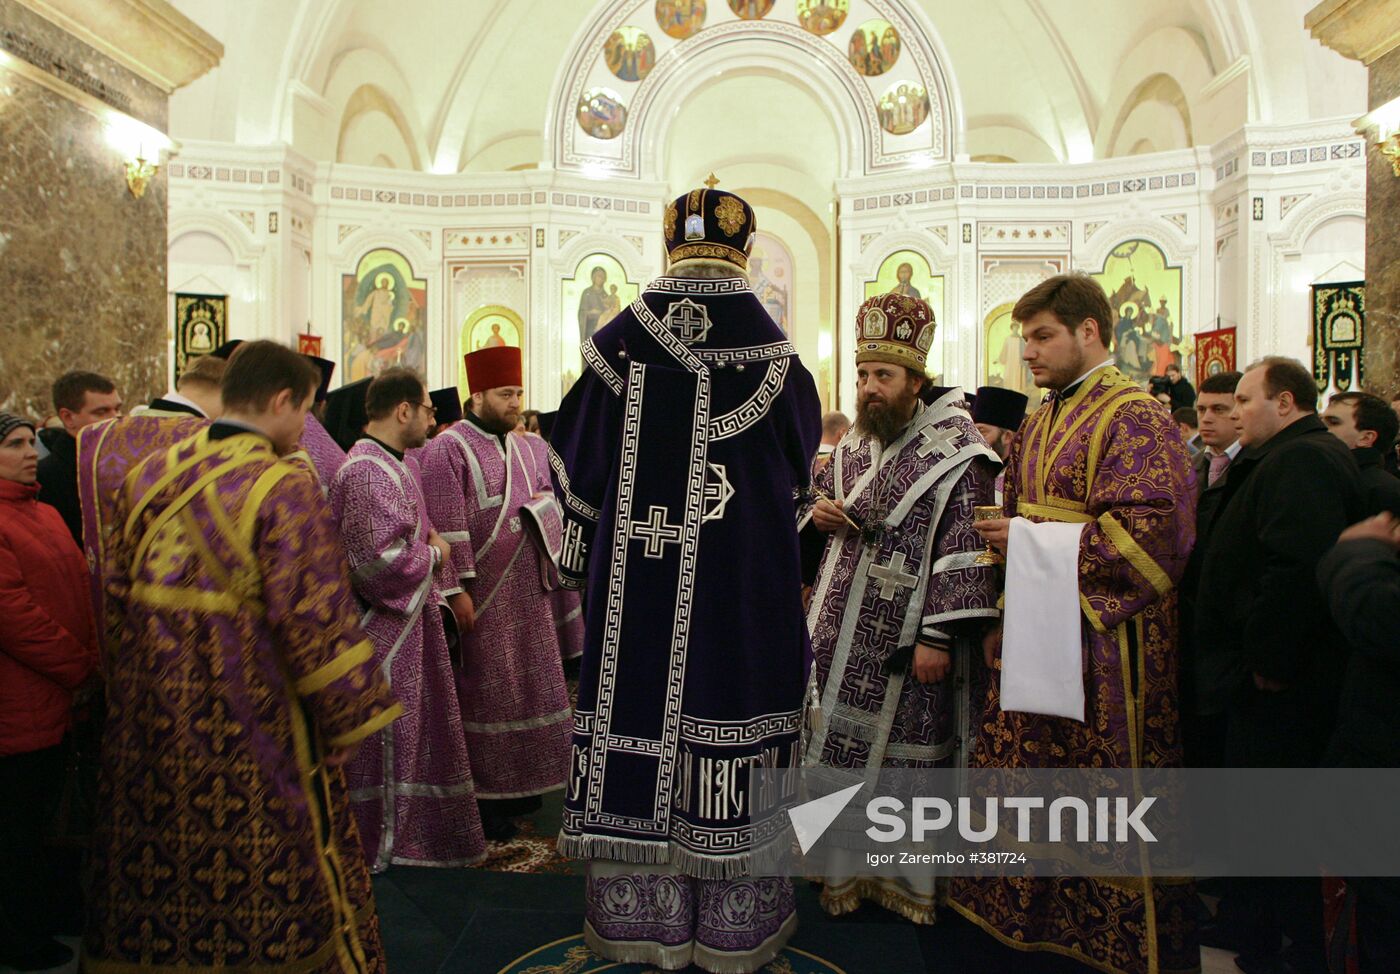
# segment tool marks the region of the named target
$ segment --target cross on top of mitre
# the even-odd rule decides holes
[[[713,189],[718,185],[719,181],[715,174],[711,171],[709,175],[703,182],[709,189]]]

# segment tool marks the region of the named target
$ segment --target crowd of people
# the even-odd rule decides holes
[[[235,342],[193,362],[167,394],[129,411],[109,378],[71,371],[53,383],[54,427],[0,412],[0,583],[10,611],[0,647],[0,965],[40,971],[72,958],[54,935],[68,891],[81,885],[87,972],[235,969],[372,972],[385,967],[369,874],[396,865],[468,867],[553,791],[564,790],[560,852],[587,861],[585,939],[611,961],[750,972],[772,961],[796,928],[793,882],[754,874],[753,855],[778,835],[749,803],[748,775],[761,767],[1388,767],[1400,762],[1400,682],[1389,625],[1400,598],[1400,480],[1394,475],[1400,404],[1358,391],[1336,394],[1319,416],[1317,384],[1302,364],[1276,356],[1190,387],[1176,366],[1165,388],[1147,392],[1113,366],[1108,298],[1091,277],[1060,274],[1028,290],[1013,310],[1042,404],[1012,390],[939,388],[925,372],[937,325],[925,301],[899,292],[869,298],[856,314],[857,415],[821,414],[815,384],[744,279],[755,214],[739,197],[711,188],[679,197],[664,216],[669,271],[582,346],[586,369],[555,415],[525,412],[520,349],[491,347],[467,354],[468,401],[403,367],[330,391],[334,366],[269,341]],[[873,902],[919,924],[950,908],[1002,941],[1116,971],[1194,970],[1201,942],[1235,950],[1243,971],[1326,971],[1320,879],[1229,880],[1208,918],[1189,882],[1026,877],[885,878],[864,875],[853,856],[829,858],[820,902],[834,916]],[[1396,881],[1351,882],[1361,971],[1388,970],[1400,951]],[[83,882],[42,851],[55,803],[93,777]],[[564,666],[581,655],[577,700],[571,700]]]

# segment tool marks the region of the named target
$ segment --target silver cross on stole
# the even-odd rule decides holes
[[[903,552],[895,552],[886,565],[874,565],[869,570],[869,576],[880,583],[880,598],[889,601],[893,599],[899,588],[907,587],[912,588],[918,581],[917,576],[904,571],[905,559]]]
[[[953,444],[959,435],[959,431],[952,427],[943,428],[927,427],[920,431],[920,435],[924,442],[915,450],[920,457],[927,457],[936,451],[942,459],[956,454],[956,449]]]

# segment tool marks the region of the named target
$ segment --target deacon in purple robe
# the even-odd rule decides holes
[[[320,420],[325,414],[330,384],[336,365],[330,360],[314,356],[306,356],[318,368],[321,378],[316,392],[314,410],[307,415],[305,426],[300,442],[300,447],[308,456],[324,489],[328,491],[341,465],[346,460],[346,451],[337,444]]]
[[[106,564],[111,602],[123,620],[120,645],[107,658],[107,720],[103,740],[83,970],[97,974],[152,974],[233,969],[337,974],[385,970],[374,901],[340,767],[360,743],[401,714],[372,661],[372,648],[359,630],[342,547],[319,486],[305,469],[278,458],[295,448],[316,379],[304,358],[274,342],[247,343],[222,380],[226,411],[219,422],[144,460],[128,478],[115,508]]]
[[[1112,364],[1109,346],[1110,306],[1101,286],[1085,275],[1054,276],[1023,295],[1013,310],[1026,342],[1025,358],[1038,386],[1054,393],[1022,426],[1007,456],[1004,508],[1007,519],[978,522],[977,530],[1008,557],[1004,623],[996,658],[971,766],[999,769],[1060,767],[1161,768],[1180,766],[1176,585],[1194,544],[1194,478],[1188,451],[1169,413]],[[1007,944],[1071,956],[1098,970],[1128,974],[1198,970],[1200,962],[1194,927],[1196,900],[1192,883],[1179,878],[954,878],[948,895],[953,908]],[[1045,566],[1037,587],[1021,587],[1023,551]]]
[[[407,368],[388,368],[368,387],[366,436],[352,448],[328,494],[349,562],[352,583],[364,612],[359,621],[374,647],[374,660],[405,711],[404,716],[366,741],[345,769],[365,854],[374,872],[392,864],[448,867],[468,865],[484,857],[485,849],[441,611],[441,589],[454,583],[448,546],[427,521],[416,462],[403,452],[424,445],[434,414],[420,376]]]
[[[778,839],[787,817],[751,799],[750,771],[796,765],[807,643],[795,508],[820,437],[820,407],[814,384],[779,326],[768,316],[744,275],[755,226],[750,205],[728,192],[697,188],[666,207],[663,226],[671,270],[581,347],[586,370],[562,404],[551,433],[556,487],[567,517],[561,572],[569,583],[586,587],[585,638],[570,778],[559,844],[562,854],[589,859],[584,936],[593,951],[611,960],[679,969],[691,962],[709,971],[748,972],[772,962],[796,927],[791,880],[752,875],[753,853]]]
[[[969,664],[981,666],[981,639],[990,621],[999,617],[997,568],[978,563],[985,546],[972,528],[974,506],[990,504],[999,461],[972,424],[960,389],[947,390],[932,400],[924,364],[937,327],[930,307],[922,300],[891,293],[866,300],[857,314],[857,419],[816,479],[812,527],[831,535],[817,578],[809,616],[815,664],[813,679],[821,715],[804,759],[808,765],[855,769],[951,767],[964,758],[961,745],[967,737]],[[862,856],[851,851],[848,870],[826,876],[821,896],[823,907],[834,916],[853,911],[868,899],[921,924],[935,922],[934,871],[917,877],[860,877]]]
[[[546,487],[548,476],[522,438],[510,432],[517,426],[523,396],[520,348],[496,346],[465,356],[472,408],[466,419],[436,436],[420,453],[429,519],[450,547],[453,579],[443,593],[459,626],[461,645],[456,680],[472,773],[488,840],[508,838],[516,829],[511,820],[540,807],[540,796],[563,787],[567,770],[571,709],[553,608],[546,587],[550,557],[539,541],[538,521],[546,521],[554,502]]]

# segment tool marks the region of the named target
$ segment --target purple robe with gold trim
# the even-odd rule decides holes
[[[453,582],[443,596],[465,590],[472,598],[476,615],[474,631],[462,634],[457,686],[472,772],[480,800],[535,796],[562,788],[566,777],[572,715],[553,607],[544,584],[546,556],[527,531],[524,507],[548,488],[549,475],[521,436],[490,434],[465,419],[434,437],[420,453],[429,519],[452,549]]]
[[[869,545],[857,530],[845,526],[830,537],[815,587],[809,617],[822,724],[812,735],[804,761],[810,765],[867,770],[872,778],[883,767],[924,768],[951,766],[961,760],[968,706],[967,674],[972,663],[981,666],[980,635],[989,621],[999,617],[997,568],[977,564],[985,545],[973,529],[973,507],[990,503],[998,460],[968,417],[960,390],[951,390],[927,408],[921,406],[904,432],[889,445],[851,431],[816,478],[816,490],[838,501],[857,524],[883,526],[879,545]],[[821,903],[831,914],[850,912],[867,898],[920,923],[933,923],[935,902],[932,873],[923,883],[904,878],[861,878],[853,854],[849,874],[826,876]],[[897,652],[920,643],[949,646],[955,666],[942,683],[919,684],[906,662],[889,667]]]
[[[1085,661],[1085,722],[1000,709],[999,676],[993,672],[972,766],[994,768],[1081,767],[1172,767],[1180,765],[1176,584],[1194,544],[1194,476],[1187,449],[1168,411],[1112,366],[1093,372],[1060,410],[1049,400],[1023,424],[1008,455],[1004,505],[1008,516],[1085,524],[1078,557]],[[1010,878],[954,878],[948,896],[955,909],[1006,943],[1068,955],[1103,971],[1135,974],[1197,970],[1200,963],[1194,928],[1195,895],[1191,884],[1175,879]]]
[[[213,441],[206,430],[151,457],[132,473],[113,512],[117,528],[107,558],[109,596],[123,618],[120,647],[108,654],[107,707],[83,969],[94,974],[207,971],[235,968],[319,974],[384,971],[377,917],[342,774],[324,762],[384,728],[403,711],[387,692],[357,619],[342,548],[318,483],[298,466],[279,460],[266,439],[251,432]]]
[[[450,564],[436,565],[414,459],[400,460],[375,441],[364,438],[352,448],[330,487],[329,498],[349,560],[352,584],[365,612],[359,622],[374,646],[374,659],[406,714],[364,743],[345,770],[366,856],[375,872],[394,864],[464,867],[485,857],[485,843],[476,802],[443,623],[439,582],[452,582]]]
[[[105,564],[109,535],[117,527],[114,514],[126,478],[144,459],[194,435],[209,424],[208,420],[186,415],[149,412],[140,416],[121,417],[85,427],[78,435],[78,489],[83,518],[83,542],[92,582],[94,606],[99,622],[99,636],[109,650],[120,642],[121,616],[106,609]]]

